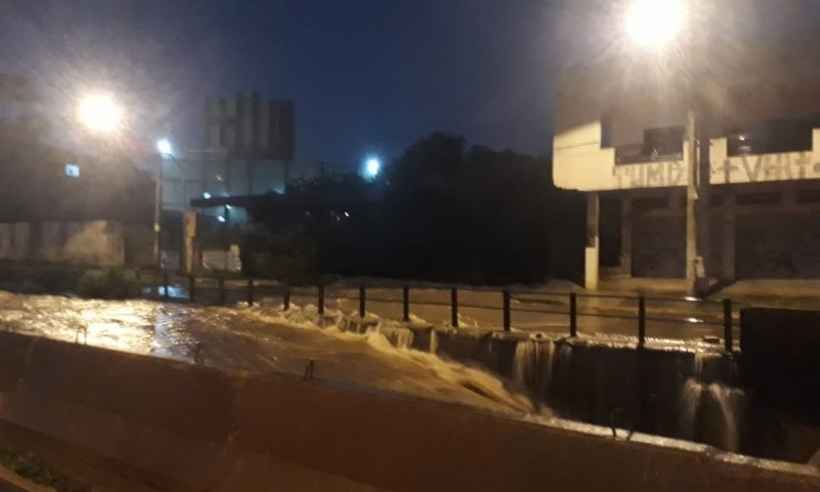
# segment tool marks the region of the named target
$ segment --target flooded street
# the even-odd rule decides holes
[[[364,334],[345,333],[332,326],[321,329],[315,324],[315,311],[294,307],[286,317],[275,307],[203,307],[141,300],[121,301],[88,300],[56,296],[23,295],[1,292],[0,297],[0,323],[4,329],[18,333],[92,345],[111,349],[186,361],[228,370],[259,374],[275,371],[303,375],[309,362],[314,361],[314,378],[402,393],[418,397],[461,403],[493,411],[519,415],[531,412],[532,408],[527,398],[508,389],[502,380],[486,372],[441,359],[431,354],[393,347],[383,335],[375,331]]]

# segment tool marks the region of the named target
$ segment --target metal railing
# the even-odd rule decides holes
[[[401,298],[371,297],[367,293],[371,287],[363,283],[356,286],[339,285],[338,290],[357,291],[355,295],[339,293],[332,298],[358,302],[358,314],[362,319],[366,316],[368,303],[402,304],[402,321],[410,321],[411,305],[449,308],[450,326],[460,328],[460,312],[465,309],[500,311],[500,329],[507,332],[512,331],[515,312],[561,317],[566,321],[569,337],[578,337],[581,318],[594,318],[633,321],[639,347],[643,347],[647,339],[647,322],[716,326],[722,327],[724,349],[729,352],[733,351],[734,338],[733,303],[729,298],[718,301],[684,297],[635,296],[597,293],[551,292],[534,289],[496,289],[404,284],[398,287],[375,286],[380,290],[401,290]],[[206,304],[200,294],[204,289],[217,290],[216,303],[222,305],[228,304],[229,293],[240,291],[239,300],[244,300],[251,306],[258,302],[260,291],[281,297],[284,310],[290,309],[293,290],[288,282],[277,282],[266,279],[219,275],[209,276],[173,275],[166,270],[159,273],[158,297],[171,301],[170,289],[173,280],[182,279],[187,283],[187,301]],[[674,303],[720,308],[714,316],[704,316],[668,317],[648,314],[648,305]],[[499,296],[499,305],[475,304],[460,302],[460,291],[494,293]],[[579,309],[579,302],[593,300],[625,301],[633,306],[602,309]],[[445,292],[449,290],[449,302],[432,300],[412,300],[413,289]],[[319,315],[324,315],[327,302],[326,285],[321,283],[311,288],[315,296]],[[211,287],[202,287],[203,282],[211,282]]]

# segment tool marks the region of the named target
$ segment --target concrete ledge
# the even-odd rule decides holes
[[[410,398],[353,386],[334,385],[320,380],[304,381],[300,376],[281,374],[255,379],[167,361],[52,341],[31,343],[22,370],[0,366],[0,372],[23,373],[23,382],[0,398],[1,420],[128,464],[153,476],[166,477],[174,490],[256,490],[291,482],[299,490],[531,490],[542,487],[557,490],[663,490],[667,491],[722,490],[727,492],[744,490],[791,491],[820,490],[820,474],[808,467],[737,457],[706,447],[659,439],[614,440],[607,429],[591,426],[543,425],[502,417],[457,405]],[[15,336],[0,334],[9,344],[27,345]]]

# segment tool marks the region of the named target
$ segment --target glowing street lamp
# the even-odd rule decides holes
[[[173,146],[169,138],[162,138],[156,141],[156,149],[160,156],[159,167],[155,182],[154,233],[154,258],[158,266],[162,269],[161,246],[161,224],[163,192],[164,168],[163,160],[168,159],[176,160]]]
[[[694,107],[695,101],[694,73],[691,52],[693,47],[691,43],[681,43],[684,57],[681,61],[691,71],[687,79],[689,84],[688,95],[690,107],[687,112],[686,135],[687,187],[686,214],[686,275],[689,294],[698,294],[705,290],[708,277],[705,270],[705,263],[698,243],[699,201],[704,203],[709,202],[699,192],[708,193],[710,170],[708,136],[703,133],[704,123],[697,121],[699,115]],[[625,16],[625,30],[634,44],[642,48],[658,51],[662,50],[682,36],[685,29],[691,32],[691,18],[692,3],[696,0],[633,0]],[[701,185],[702,191],[698,187],[698,172],[707,177]],[[697,146],[698,140],[707,144]]]
[[[369,179],[373,179],[378,176],[381,170],[381,161],[376,157],[370,157],[365,161],[364,170],[365,177]]]
[[[157,150],[161,156],[166,157],[172,157],[174,154],[173,150],[173,146],[170,141],[166,138],[162,138],[156,142],[156,146]]]
[[[675,40],[679,36],[685,25],[687,15],[683,0],[634,0],[627,10],[625,20],[625,30],[634,43],[644,48],[651,49],[661,49]]]
[[[124,121],[124,108],[109,94],[98,93],[87,95],[80,99],[77,109],[77,118],[81,124],[93,132],[107,134],[114,133],[121,129]]]

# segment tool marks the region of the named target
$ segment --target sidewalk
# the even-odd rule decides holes
[[[712,300],[728,298],[739,304],[774,307],[820,309],[820,279],[743,279],[714,292],[706,298]],[[619,278],[601,279],[599,293],[614,293],[624,295],[638,294],[680,297],[686,296],[686,283],[684,279]]]

